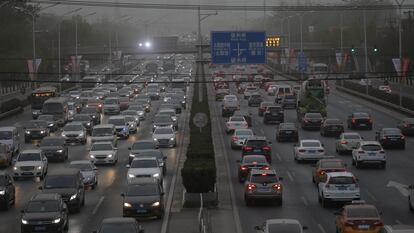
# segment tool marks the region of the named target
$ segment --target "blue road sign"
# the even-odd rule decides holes
[[[211,34],[211,48],[212,64],[266,64],[266,33],[262,31],[261,32],[253,31],[212,31]]]
[[[302,51],[300,54],[299,52],[298,61],[298,67],[300,72],[306,72],[307,68],[307,59],[304,53]]]

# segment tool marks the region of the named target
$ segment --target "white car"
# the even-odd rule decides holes
[[[352,165],[356,166],[356,168],[360,168],[362,164],[378,164],[381,168],[385,169],[386,167],[386,155],[384,150],[379,142],[375,141],[363,141],[358,143],[356,147],[352,152]]]
[[[254,135],[253,131],[250,129],[236,129],[233,134],[231,138],[231,148],[233,149],[237,149],[242,147],[246,139]]]
[[[131,163],[132,164],[127,164],[126,167],[129,168],[127,172],[127,179],[129,180],[138,177],[152,177],[157,178],[162,184],[163,178],[163,174],[161,166],[160,166],[156,157],[152,157],[150,158],[134,158]]]
[[[323,176],[318,184],[319,197],[318,198],[319,201],[324,208],[331,202],[350,202],[354,200],[360,200],[360,189],[356,179],[352,173],[348,172],[326,172]]]
[[[243,116],[232,116],[234,117],[230,117],[228,121],[227,120],[225,127],[226,125],[226,133],[228,134],[232,132],[237,129],[246,129],[248,128],[248,124]]]
[[[309,140],[301,140],[300,139],[299,144],[295,144],[294,149],[294,157],[295,161],[299,162],[304,161],[315,161],[326,158],[330,158],[333,156],[327,156],[325,153],[325,149],[322,143],[318,140],[311,140],[307,139]]]
[[[113,124],[115,127],[116,132],[117,136],[118,136],[123,139],[128,139],[130,130],[129,125],[125,118],[125,116],[110,116],[108,120],[108,124]]]
[[[258,88],[254,86],[250,86],[246,87],[246,88],[244,92],[244,99],[249,99],[249,98],[251,95],[252,94],[256,92],[258,92]]]
[[[392,91],[389,85],[382,85],[377,88],[381,91],[387,92],[385,93],[391,94]]]
[[[47,158],[40,149],[31,149],[29,150],[24,150],[14,159],[13,174],[14,179],[25,177],[40,177],[42,180],[47,173],[48,169],[48,162]]]
[[[86,144],[87,136],[87,131],[83,124],[79,122],[73,122],[75,123],[70,123],[65,125],[63,128],[61,135],[63,137],[64,137],[66,142],[69,143],[77,143]]]
[[[258,233],[269,233],[278,232],[279,229],[283,229],[283,230],[279,232],[299,233],[303,233],[305,229],[309,229],[305,226],[302,226],[300,222],[298,220],[294,219],[268,219],[260,226],[255,226],[254,228],[257,232]]]
[[[146,116],[146,114],[145,109],[141,106],[143,105],[134,104],[130,104],[130,105],[127,111],[129,112],[130,111],[135,111],[138,116],[139,116],[139,120],[141,121],[145,120]]]
[[[89,156],[90,160],[93,164],[111,164],[115,165],[118,161],[118,157],[117,148],[113,146],[112,142],[105,141],[107,142],[97,142],[93,143],[89,152]]]
[[[156,127],[154,131],[152,136],[155,144],[156,144],[157,147],[176,147],[177,144],[175,132],[173,128],[171,127]]]
[[[363,141],[363,139],[359,133],[353,132],[343,132],[336,141],[336,151],[338,154],[342,154],[346,152],[352,152],[353,149],[355,149],[359,142]]]

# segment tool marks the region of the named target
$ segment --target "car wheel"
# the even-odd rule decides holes
[[[355,166],[356,164],[355,160],[353,158],[352,160],[352,165]]]
[[[409,209],[410,211],[414,211],[414,208],[411,203],[410,198],[409,196],[408,199],[408,203]]]
[[[81,206],[84,206],[85,204],[85,194],[84,192],[83,198],[81,204]]]
[[[323,208],[327,208],[328,206],[328,200],[327,200],[323,197],[321,197],[321,204]]]
[[[355,161],[355,166],[357,169],[361,168],[361,163],[357,161]]]
[[[67,231],[69,230],[69,226],[68,222],[67,222],[64,227],[64,230]]]

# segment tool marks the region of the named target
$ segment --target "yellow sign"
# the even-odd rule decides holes
[[[279,47],[280,45],[280,40],[281,40],[280,36],[268,36],[266,39],[266,47]]]

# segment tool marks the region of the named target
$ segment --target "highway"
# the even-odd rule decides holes
[[[266,204],[247,208],[244,201],[244,187],[237,179],[237,160],[241,158],[241,151],[230,149],[230,136],[225,134],[224,129],[225,120],[221,115],[221,102],[216,102],[213,97],[214,91],[210,85],[210,104],[212,108],[213,120],[218,128],[219,135],[212,135],[219,137],[225,144],[225,150],[219,152],[228,158],[231,175],[231,184],[234,188],[236,208],[240,217],[242,233],[252,233],[256,232],[253,227],[260,224],[267,219],[278,218],[292,218],[297,219],[304,225],[309,226],[307,233],[326,233],[335,231],[334,212],[339,209],[341,205],[335,205],[324,210],[318,202],[317,187],[312,182],[311,174],[313,167],[309,164],[297,164],[293,158],[293,143],[278,143],[275,139],[276,125],[264,125],[261,118],[257,114],[257,107],[247,107],[247,101],[243,99],[243,95],[238,95],[241,105],[241,109],[248,110],[253,114],[253,130],[257,136],[265,136],[272,141],[272,165],[283,179],[283,206],[271,206]],[[414,161],[411,159],[414,139],[408,138],[405,150],[386,150],[388,167],[384,170],[367,168],[358,170],[351,165],[351,155],[337,155],[335,151],[335,138],[320,137],[319,131],[305,131],[300,129],[299,135],[301,139],[319,139],[324,144],[328,155],[333,155],[344,160],[348,164],[348,169],[358,178],[361,191],[361,198],[368,203],[373,204],[383,213],[384,224],[412,224],[412,216],[408,209],[406,192],[400,192],[395,187],[399,184],[407,185],[412,183]],[[344,121],[349,114],[356,111],[365,111],[372,114],[374,122],[374,129],[370,131],[357,130],[367,140],[374,140],[375,132],[384,127],[395,127],[398,121],[402,116],[394,112],[380,108],[367,102],[331,89],[331,93],[328,98],[328,118],[338,118]],[[285,110],[285,122],[296,122],[296,110]],[[261,90],[264,101],[273,101],[274,97],[268,96]],[[231,93],[237,93],[234,86],[230,86]],[[231,68],[224,73],[234,73]]]

